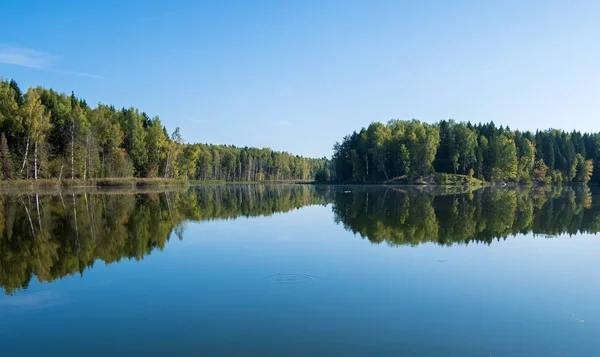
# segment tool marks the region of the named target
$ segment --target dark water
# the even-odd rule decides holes
[[[587,188],[486,189],[469,192],[424,190],[397,187],[209,186],[183,190],[138,192],[112,191],[0,194],[0,306],[0,356],[444,356],[469,357],[600,356],[600,240],[595,234],[600,231],[600,195]]]

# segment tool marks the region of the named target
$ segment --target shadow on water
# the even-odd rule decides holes
[[[593,201],[591,189],[580,187],[545,188],[483,189],[465,192],[454,189],[423,189],[404,187],[273,185],[227,185],[223,186],[202,186],[176,190],[139,192],[108,191],[50,192],[38,193],[24,192],[0,194],[0,284],[7,294],[26,288],[34,276],[41,282],[50,282],[68,275],[82,274],[98,260],[107,264],[126,259],[140,260],[155,250],[162,250],[172,235],[182,239],[186,221],[229,220],[241,217],[266,216],[307,206],[332,204],[335,221],[351,231],[375,243],[385,242],[391,245],[415,245],[426,242],[448,245],[459,243],[480,242],[487,243],[521,233],[531,233],[552,237],[560,234],[595,233],[600,230],[600,207]],[[267,278],[271,284],[306,284],[316,281],[314,276],[303,274],[280,274]]]

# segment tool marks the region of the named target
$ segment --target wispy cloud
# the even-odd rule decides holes
[[[0,64],[4,64],[13,65],[47,71],[55,73],[78,76],[96,79],[107,79],[106,77],[84,72],[56,69],[55,65],[62,57],[33,49],[0,45]]]
[[[275,124],[280,125],[291,125],[291,122],[283,120],[279,120],[281,121],[276,121]]]
[[[4,64],[8,64],[37,69],[50,69],[59,58],[59,57],[51,54],[31,49],[12,47],[4,46],[0,46],[0,63]]]
[[[71,75],[73,75],[90,78],[95,79],[106,80],[109,78],[102,76],[89,73],[73,71],[69,71],[53,70],[53,72]]]
[[[185,116],[181,118],[181,119],[187,122],[191,122],[203,124],[204,123],[208,123],[211,121],[207,119],[202,119],[191,117]]]

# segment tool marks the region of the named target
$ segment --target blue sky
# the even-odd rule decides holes
[[[186,141],[268,147],[308,156],[329,156],[334,142],[371,122],[415,118],[430,122],[448,118],[471,122],[490,121],[519,129],[556,128],[599,131],[600,95],[600,1],[338,1],[332,0],[210,1],[2,1],[0,28],[0,76],[17,80],[22,87],[41,85],[84,98],[91,104],[102,103],[137,107],[152,116],[159,115],[170,131],[179,126]]]

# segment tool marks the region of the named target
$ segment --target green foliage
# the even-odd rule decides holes
[[[440,173],[435,175],[435,183],[438,185],[446,185],[448,182],[448,174],[444,172]]]
[[[535,182],[542,184],[546,183],[547,174],[548,172],[548,168],[543,159],[541,159],[535,162],[535,164],[533,174],[533,178]]]
[[[532,182],[532,172],[534,168],[535,160],[535,150],[530,140],[521,136],[516,142],[517,154],[518,158],[517,181],[521,183],[528,183]]]
[[[553,183],[557,185],[561,185],[562,184],[564,180],[563,176],[561,172],[557,170],[553,170],[551,173],[551,175],[546,179],[546,183]]]
[[[12,179],[14,174],[14,170],[11,152],[10,151],[5,133],[1,133],[0,136],[0,178],[5,179]]]
[[[159,177],[173,179],[243,181],[288,180],[313,180],[317,172],[332,171],[328,160],[306,158],[283,152],[275,152],[269,149],[185,143],[178,128],[169,136],[159,117],[152,118],[135,108],[117,110],[111,106],[99,104],[93,109],[73,94],[67,95],[43,88],[29,89],[24,96],[15,82],[0,80],[0,129],[4,138],[0,143],[0,179],[11,179],[24,178],[86,180],[135,177],[144,178]],[[382,149],[374,147],[374,155],[384,156]]]
[[[593,173],[593,164],[592,160],[585,160],[581,154],[577,154],[574,161],[575,170],[575,174],[573,180],[574,182],[585,183],[589,181],[591,176]]]
[[[556,130],[539,131],[535,133],[514,131],[507,128],[497,127],[493,123],[473,125],[469,123],[459,123],[452,120],[443,120],[433,126],[415,120],[409,121],[392,120],[388,124],[372,123],[368,128],[344,137],[342,142],[334,144],[332,160],[333,173],[338,182],[374,183],[383,182],[416,181],[403,179],[407,176],[418,177],[428,175],[434,170],[439,173],[455,174],[459,173],[495,183],[547,184],[551,183],[600,181],[600,170],[595,171],[593,163],[600,158],[600,134],[583,134],[576,132],[568,133]]]
[[[385,181],[405,175],[424,175],[433,172],[433,162],[439,142],[439,130],[434,126],[416,121],[406,121],[392,120],[388,124],[372,123],[369,127],[344,138],[343,142],[335,145],[332,159],[335,175],[338,181],[371,182],[378,182]]]
[[[490,148],[492,160],[492,168],[493,166],[491,182],[510,181],[515,181],[516,179],[518,166],[516,152],[516,147],[514,141],[504,136],[495,136],[490,144]]]

